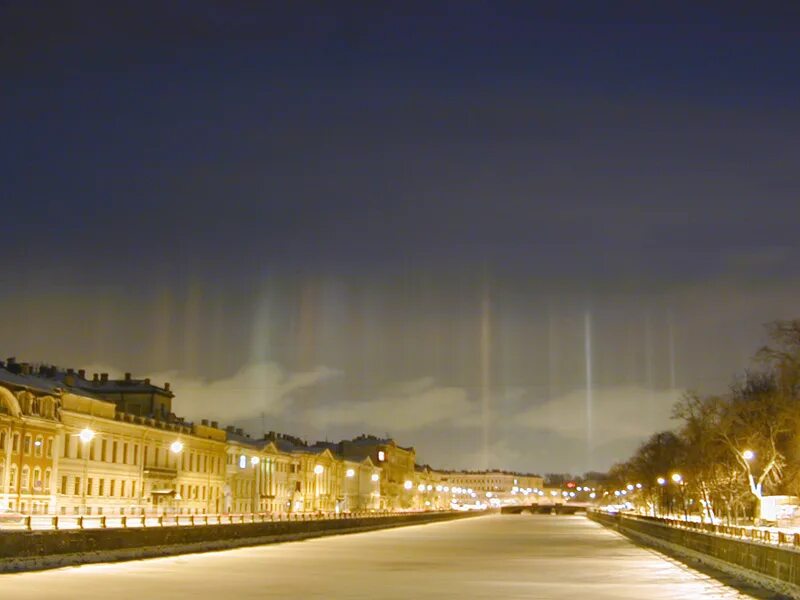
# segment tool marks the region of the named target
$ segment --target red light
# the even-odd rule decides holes
[[[568,482],[567,485],[568,488],[573,488],[577,485],[573,482]]]

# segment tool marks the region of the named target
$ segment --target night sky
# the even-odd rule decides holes
[[[764,340],[765,322],[800,317],[800,14],[798,3],[513,2],[195,2],[0,2],[0,353],[22,360],[154,377],[174,385],[178,414],[242,425],[253,434],[276,429],[316,439],[387,433],[418,450],[420,460],[442,467],[497,467],[544,472],[606,469],[654,430],[669,426],[670,405],[684,390],[723,391]]]

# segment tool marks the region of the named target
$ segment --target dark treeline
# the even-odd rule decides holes
[[[752,368],[739,375],[724,394],[704,396],[689,392],[674,406],[673,417],[678,423],[674,430],[658,432],[640,446],[631,458],[612,467],[608,478],[620,493],[633,483],[635,489],[624,496],[639,507],[653,513],[699,514],[705,518],[721,518],[729,522],[746,518],[761,519],[762,498],[769,495],[797,495],[800,491],[800,429],[800,320],[778,321],[768,325],[769,343],[755,354]],[[636,491],[635,483],[641,483],[641,490]]]

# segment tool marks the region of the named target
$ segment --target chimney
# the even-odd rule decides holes
[[[77,371],[80,378],[85,380],[86,376],[86,372],[85,369],[81,369]]]
[[[201,419],[201,424],[204,426],[208,426],[209,424],[209,423],[208,419]]]
[[[225,431],[228,433],[233,433],[234,431],[234,427],[230,425],[229,425],[225,427]]]
[[[98,373],[94,373],[93,376],[93,382],[95,383],[99,383],[99,377]]]
[[[130,382],[131,380],[131,374],[130,372],[126,372],[124,377],[126,382]]]
[[[165,381],[164,388],[166,391],[170,391],[170,383]]]
[[[211,421],[210,426],[213,428],[217,429],[218,427],[218,422],[216,421]]]
[[[236,434],[239,435],[243,435],[243,431],[242,428],[236,428],[235,431]]]
[[[74,369],[72,368],[68,368],[66,372],[68,376],[69,375],[74,375]]]
[[[21,363],[20,365],[21,371],[23,375],[29,375],[30,373],[30,365],[27,363]]]
[[[144,380],[146,385],[150,385],[150,383],[151,383],[149,378],[147,378]]]
[[[108,382],[108,373],[102,373],[100,374],[101,382],[104,383]]]

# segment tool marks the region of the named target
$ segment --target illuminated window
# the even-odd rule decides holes
[[[378,451],[378,460],[382,462],[383,461],[385,461],[385,453],[383,450],[379,450],[381,451]]]
[[[239,460],[239,468],[243,469],[246,468],[247,462],[246,456],[244,455],[240,455]]]
[[[32,437],[30,434],[26,434],[24,437],[23,450],[23,454],[29,455],[31,452]]]

